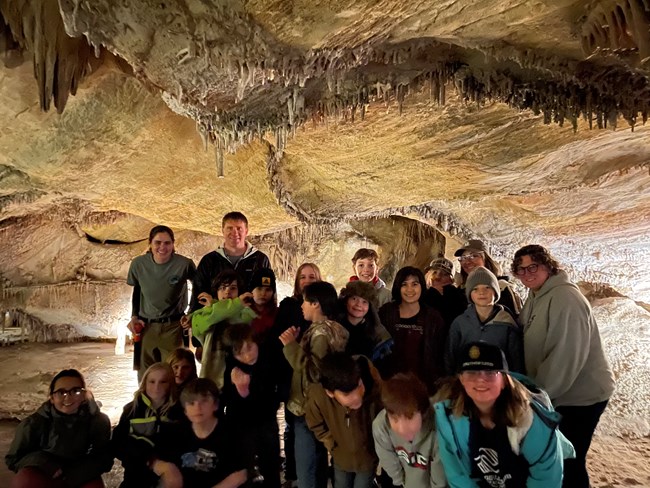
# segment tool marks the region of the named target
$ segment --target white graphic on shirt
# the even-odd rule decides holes
[[[416,452],[409,451],[401,446],[397,446],[395,449],[395,454],[409,466],[427,471],[430,463],[429,457],[420,453]]]
[[[190,452],[183,454],[181,459],[182,463],[182,467],[192,469],[203,472],[208,472],[214,469],[217,463],[217,456],[214,452],[201,448],[194,452]]]
[[[497,488],[505,488],[507,481],[513,477],[509,474],[506,474],[500,477],[499,460],[497,451],[487,448],[479,448],[479,455],[474,458],[478,467],[483,474],[483,479],[487,482],[490,487]]]

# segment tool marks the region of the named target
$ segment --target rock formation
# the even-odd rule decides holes
[[[322,1],[198,0],[0,0],[0,271],[4,307],[51,324],[77,324],[80,334],[111,336],[129,301],[124,279],[129,260],[144,250],[148,227],[158,222],[179,230],[178,251],[197,259],[218,241],[221,214],[237,208],[248,215],[256,242],[269,251],[282,279],[288,282],[300,259],[323,259],[326,275],[344,280],[353,244],[379,246],[384,253],[387,275],[405,262],[423,264],[428,256],[450,250],[469,237],[483,237],[504,265],[519,245],[536,242],[549,246],[577,278],[597,285],[605,283],[635,300],[650,302],[650,244],[650,146],[645,123],[649,112],[650,3],[645,0],[588,1],[578,0],[456,0],[408,2],[401,0]]]

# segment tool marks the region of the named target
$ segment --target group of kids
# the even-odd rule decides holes
[[[322,279],[317,265],[305,262],[297,271],[293,294],[277,306],[275,274],[269,269],[257,269],[249,285],[233,270],[222,271],[213,282],[213,293],[198,295],[202,307],[191,315],[192,336],[197,339],[196,357],[202,365],[198,379],[194,352],[182,348],[147,368],[132,402],[126,405],[112,436],[109,419],[102,413],[77,370],[62,370],[50,383],[48,402],[19,426],[5,462],[16,473],[12,487],[102,487],[101,473],[109,471],[116,457],[125,469],[122,487],[235,487],[251,485],[280,488],[282,467],[277,410],[285,405],[284,479],[297,479],[298,488],[324,488],[332,478],[334,488],[407,487],[561,487],[564,459],[572,456],[573,448],[558,429],[559,417],[545,394],[524,376],[523,335],[516,318],[521,304],[513,290],[482,265],[463,275],[464,290],[453,283],[453,264],[445,258],[436,258],[424,272],[411,266],[400,269],[390,291],[378,277],[378,255],[373,249],[360,249],[352,259],[355,274],[341,292]]]

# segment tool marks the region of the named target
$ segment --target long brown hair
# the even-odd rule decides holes
[[[504,387],[494,405],[494,411],[492,419],[497,425],[503,425],[512,427],[517,426],[529,409],[530,395],[526,387],[506,373],[502,372]],[[467,394],[460,380],[460,374],[450,378],[442,385],[435,397],[435,401],[449,400],[452,414],[457,417],[466,416],[472,418],[480,418],[480,413],[473,401]]]
[[[303,269],[307,267],[311,267],[313,269],[318,281],[322,281],[321,271],[317,265],[313,263],[307,262],[300,265],[296,273],[294,284],[293,294],[293,298],[300,299],[302,298],[302,294],[303,290],[300,289],[299,280],[300,282],[300,275]]]

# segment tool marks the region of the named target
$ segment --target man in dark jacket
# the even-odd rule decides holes
[[[267,256],[245,240],[248,234],[248,221],[244,214],[237,212],[229,212],[222,218],[222,230],[224,238],[224,242],[222,246],[204,256],[199,263],[193,289],[191,309],[195,310],[201,307],[197,297],[202,293],[213,294],[212,281],[220,272],[229,269],[234,269],[241,277],[244,284],[245,291],[250,291],[250,284],[253,273],[257,270],[263,268],[270,268],[270,263]]]

